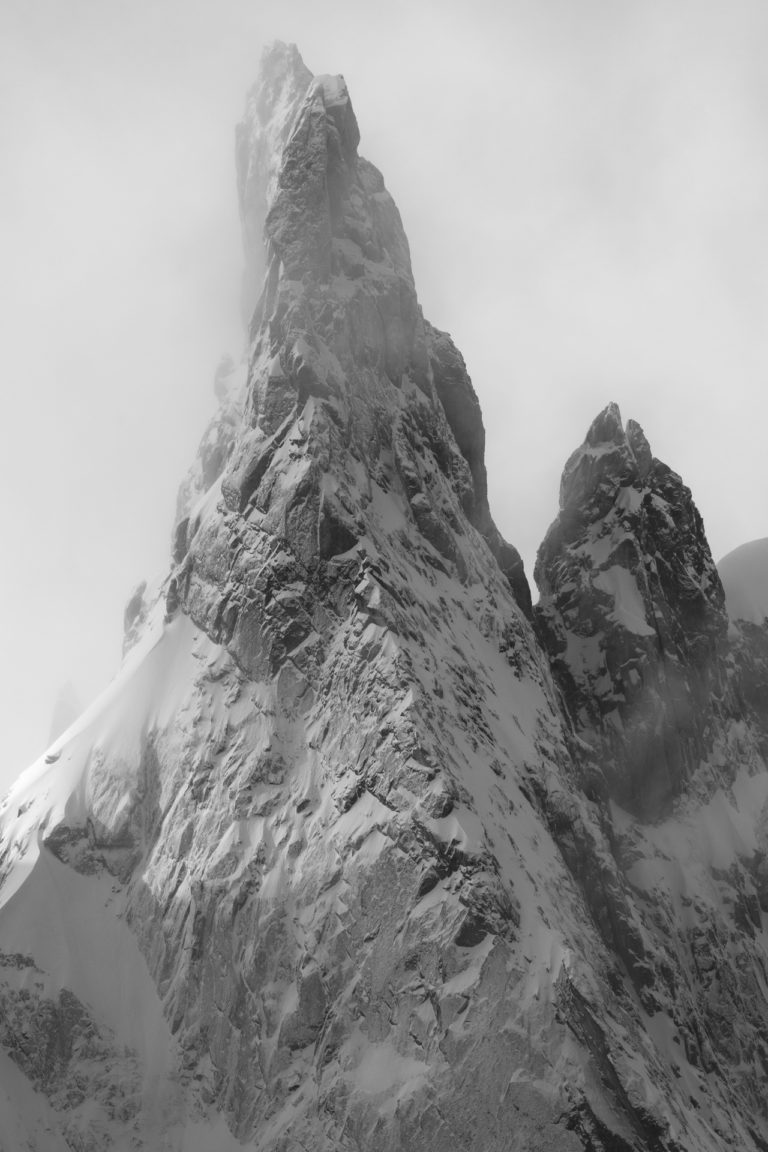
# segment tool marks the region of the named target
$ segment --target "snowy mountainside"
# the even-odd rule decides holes
[[[0,1042],[31,1083],[19,1115],[6,1106],[1,1120],[19,1130],[7,1139],[7,1148],[83,1148],[159,1148],[205,1148],[213,1130],[179,1086],[180,1058],[147,966],[126,923],[127,899],[126,881],[141,856],[147,836],[147,758],[151,758],[152,732],[165,731],[180,755],[199,688],[223,655],[183,617],[165,627],[160,603],[143,636],[108,689],[14,785],[0,808],[3,832],[2,885],[0,892],[0,1000],[2,1004]],[[228,1148],[226,1128],[219,1147]]]
[[[358,155],[359,129],[343,78],[310,76],[295,48],[276,44],[265,55],[237,137],[238,184],[251,287],[264,272],[244,364],[223,363],[216,378],[220,407],[179,494],[170,573],[160,588],[138,589],[128,608],[125,665],[112,686],[15,785],[0,810],[0,1073],[0,1135],[12,1149],[255,1150],[482,1152],[715,1152],[768,1147],[768,1118],[762,1092],[768,1058],[766,956],[768,781],[756,711],[739,713],[739,667],[701,520],[681,479],[653,458],[642,433],[609,406],[565,467],[560,514],[539,553],[542,600],[534,613],[518,552],[499,535],[488,508],[481,411],[460,352],[420,313],[402,221],[378,171]]]

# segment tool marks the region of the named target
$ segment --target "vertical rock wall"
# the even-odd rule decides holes
[[[665,811],[712,748],[718,718],[723,719],[727,691],[724,661],[728,623],[722,587],[692,495],[675,472],[654,457],[640,427],[631,420],[624,430],[617,406],[611,404],[594,421],[583,444],[566,463],[561,482],[560,511],[539,550],[535,573],[541,596],[535,615],[576,730],[590,745],[601,776],[591,784],[639,815],[652,816]]]

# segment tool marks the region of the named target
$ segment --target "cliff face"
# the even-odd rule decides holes
[[[617,406],[609,405],[594,421],[583,444],[566,463],[561,482],[560,511],[539,550],[535,576],[542,593],[536,617],[577,732],[591,745],[602,778],[593,785],[636,814],[655,816],[665,809],[711,750],[724,709],[727,618],[724,594],[705,536],[701,517],[680,477],[653,456],[641,428],[632,420],[624,431]]]
[[[764,994],[766,885],[766,654],[764,625],[743,618],[743,564],[723,564],[734,606],[729,620],[724,590],[691,494],[677,474],[653,456],[641,428],[631,420],[624,429],[617,406],[611,404],[594,420],[583,443],[566,462],[561,483],[559,513],[539,550],[535,575],[541,591],[535,620],[579,743],[572,757],[585,794],[593,799],[617,872],[611,884],[593,870],[578,834],[561,819],[549,823],[561,852],[578,880],[606,943],[622,959],[647,1014],[658,1052],[665,1046],[656,1028],[674,1021],[672,1072],[682,1084],[707,1078],[709,1099],[721,1101],[729,1120],[709,1118],[721,1147],[764,1141],[765,1111],[761,1101],[768,1053],[768,1008]],[[764,563],[747,581],[764,599]],[[747,1130],[737,1138],[732,1131],[734,1100]]]
[[[243,288],[243,310],[245,324],[249,322],[262,287],[267,260],[264,227],[268,210],[274,196],[284,147],[290,135],[299,109],[313,77],[294,45],[276,44],[262,58],[258,76],[247,96],[245,119],[237,126],[235,151],[237,187],[245,260]]]
[[[159,595],[139,589],[126,614],[128,654],[118,680],[16,785],[1,808],[0,987],[4,1068],[22,1084],[8,1114],[31,1148],[414,1150],[710,1151],[765,1148],[768,1129],[760,1087],[768,1054],[764,978],[762,844],[768,777],[751,724],[739,719],[721,587],[687,488],[609,408],[566,467],[561,513],[539,555],[542,602],[534,614],[518,553],[500,537],[488,509],[481,410],[459,351],[421,316],[400,217],[378,171],[358,155],[359,129],[342,77],[310,77],[295,49],[277,45],[265,57],[237,137],[238,182],[251,287],[263,275],[244,366],[224,363],[216,376],[220,407],[179,495],[171,571]]]

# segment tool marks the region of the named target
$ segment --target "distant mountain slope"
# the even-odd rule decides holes
[[[768,619],[768,538],[762,538],[742,545],[723,557],[718,564],[718,570],[725,590],[727,609],[731,619],[747,621],[760,626]]]

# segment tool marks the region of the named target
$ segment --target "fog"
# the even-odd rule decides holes
[[[2,414],[3,635],[1,787],[45,747],[59,690],[67,681],[87,701],[111,678],[119,662],[123,606],[137,581],[166,567],[176,490],[214,405],[212,377],[221,353],[239,351],[241,258],[234,179],[234,130],[264,42],[295,39],[310,70],[344,73],[361,127],[361,152],[380,167],[400,209],[411,246],[417,289],[427,318],[451,332],[467,361],[485,416],[491,507],[502,531],[523,553],[530,579],[537,546],[556,512],[560,469],[598,411],[612,399],[642,424],[654,450],[692,487],[716,557],[767,531],[765,458],[768,274],[768,8],[757,2],[558,0],[393,3],[148,0],[4,0],[0,8],[0,275]]]

